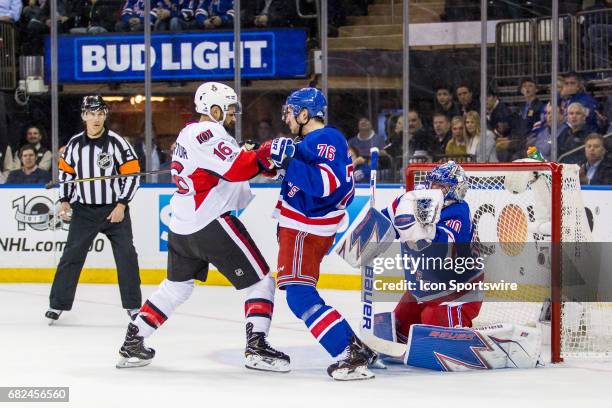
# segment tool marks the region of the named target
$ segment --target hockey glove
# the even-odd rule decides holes
[[[274,163],[270,160],[272,141],[268,140],[263,143],[257,148],[256,153],[258,164],[263,171],[268,171],[274,169]]]
[[[243,150],[247,151],[256,150],[258,149],[260,145],[255,141],[251,139],[247,139],[239,143],[239,145]]]
[[[293,140],[289,138],[284,137],[280,137],[273,140],[270,152],[270,157],[272,161],[276,167],[286,169],[290,161],[293,157],[295,153],[295,146]]]

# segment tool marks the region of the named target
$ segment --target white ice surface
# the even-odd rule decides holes
[[[119,370],[114,367],[128,320],[120,305],[117,285],[79,285],[74,310],[63,314],[57,324],[49,327],[43,315],[48,305],[49,285],[27,284],[0,285],[0,386],[70,386],[70,403],[36,403],[0,404],[0,408],[11,406],[92,407],[166,408],[199,407],[205,408],[256,407],[408,407],[556,407],[612,407],[612,363],[569,363],[532,370],[500,370],[464,373],[441,373],[398,366],[378,372],[374,380],[345,383],[334,382],[326,375],[326,368],[332,361],[286,306],[283,292],[278,294],[270,337],[271,343],[291,356],[293,369],[289,374],[263,373],[243,368],[244,327],[243,318],[243,294],[228,287],[197,287],[192,297],[146,343],[158,351],[153,363],[147,367]],[[328,302],[338,308],[353,325],[359,320],[358,292],[322,290],[322,295]],[[143,286],[143,298],[153,292],[155,286]]]

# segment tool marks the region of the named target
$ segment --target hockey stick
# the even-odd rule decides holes
[[[374,335],[374,309],[373,305],[374,277],[369,266],[362,265],[362,289],[361,293],[362,301],[362,316],[360,328],[360,338],[364,342],[376,352],[400,358],[406,353],[406,345],[382,339]],[[374,209],[376,200],[377,174],[377,170],[379,150],[377,147],[372,147],[370,151],[371,155],[370,194],[370,208]],[[370,298],[368,299],[368,294],[369,292]]]
[[[94,181],[114,179],[126,177],[130,177],[151,175],[169,173],[172,169],[163,169],[165,170],[160,170],[145,172],[134,173],[118,174],[107,176],[102,176],[76,179],[63,181],[53,180],[45,185],[45,189],[50,189],[57,185],[70,184],[85,182]]]

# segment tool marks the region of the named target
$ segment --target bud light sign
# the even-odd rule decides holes
[[[145,52],[143,35],[119,35],[69,36],[59,36],[58,59],[63,67],[58,73],[60,83],[94,82],[99,81],[144,81]],[[197,80],[217,78],[232,78],[234,74],[234,50],[233,32],[197,32],[199,33],[152,34],[151,43],[152,80]],[[261,78],[302,77],[306,75],[306,33],[300,29],[267,30],[247,31],[241,32],[241,44],[242,76],[248,78]],[[46,42],[45,71],[48,80],[50,76],[50,40],[48,36]]]

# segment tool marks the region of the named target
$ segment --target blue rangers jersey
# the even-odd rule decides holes
[[[345,136],[338,130],[330,125],[308,133],[302,141],[296,144],[296,151],[286,170],[285,177],[282,184],[280,197],[276,207],[276,214],[280,226],[322,236],[330,236],[336,233],[345,216],[345,209],[352,201],[354,193],[353,167]]]
[[[441,304],[464,302],[482,301],[482,291],[471,291],[459,292],[450,289],[450,284],[453,280],[458,283],[477,282],[482,281],[484,277],[484,271],[478,257],[479,253],[472,244],[473,234],[469,205],[464,201],[455,201],[441,209],[440,218],[436,226],[436,233],[431,245],[421,251],[413,250],[406,244],[401,245],[402,253],[419,264],[411,263],[412,267],[404,270],[406,282],[414,282],[415,289],[409,292],[420,302],[433,302]],[[398,206],[405,194],[401,194],[382,213],[394,223]],[[444,283],[445,289],[435,290],[423,290],[419,281],[439,283]]]

